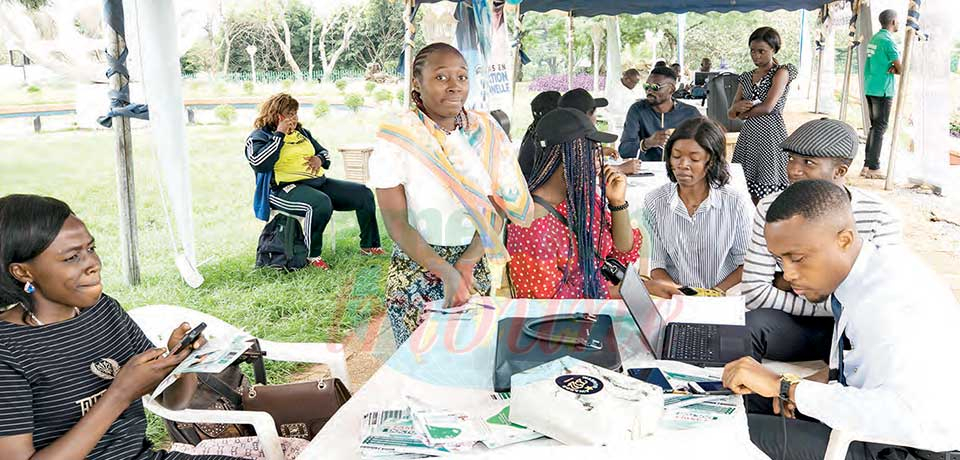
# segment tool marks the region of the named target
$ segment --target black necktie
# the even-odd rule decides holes
[[[844,373],[844,354],[843,356],[845,337],[845,331],[838,336],[838,342],[837,346],[838,352],[838,382],[842,385],[846,386],[846,379]],[[836,325],[835,327],[839,328],[839,323],[842,310],[842,306],[839,300],[835,296],[831,296],[831,306]]]

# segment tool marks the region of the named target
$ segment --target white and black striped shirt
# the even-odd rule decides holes
[[[678,283],[690,287],[713,288],[742,265],[749,241],[751,206],[744,196],[726,186],[719,188],[711,187],[708,196],[691,217],[679,196],[677,184],[670,182],[648,193],[644,201],[644,213],[652,241],[650,269],[664,269]]]
[[[113,360],[121,366],[135,355],[152,348],[151,342],[114,299],[105,295],[93,306],[85,309],[74,319],[37,327],[0,322],[0,437],[31,433],[36,451],[47,447],[70,430],[110,385],[113,380],[105,378],[114,372],[105,359]],[[154,452],[146,438],[146,419],[141,401],[137,398],[110,427],[86,458],[96,460],[184,460],[188,459],[233,460],[222,456],[197,456],[159,451]]]
[[[814,304],[795,294],[777,289],[773,284],[775,273],[782,272],[782,268],[768,249],[764,234],[764,228],[767,211],[780,193],[776,193],[766,197],[759,202],[755,213],[750,246],[745,262],[742,284],[747,309],[771,308],[781,310],[794,315],[803,316],[832,316],[831,307],[825,302]],[[900,220],[890,207],[874,196],[856,188],[847,187],[857,231],[863,240],[879,247],[900,244],[902,240]]]

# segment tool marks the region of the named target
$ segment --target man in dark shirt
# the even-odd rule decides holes
[[[672,96],[676,89],[677,78],[675,73],[667,67],[658,67],[653,69],[644,86],[646,98],[633,104],[627,114],[618,154],[624,158],[639,158],[645,161],[660,161],[664,158],[663,148],[669,137],[670,132],[686,120],[702,116],[694,106],[675,101]]]

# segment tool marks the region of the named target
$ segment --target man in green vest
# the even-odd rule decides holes
[[[867,57],[864,70],[864,87],[869,109],[870,125],[865,151],[866,156],[865,163],[860,175],[867,178],[883,178],[880,168],[879,160],[883,142],[883,137],[887,127],[895,89],[895,75],[899,75],[901,71],[900,53],[892,35],[899,31],[899,22],[896,11],[889,9],[880,13],[879,20],[882,28],[871,39],[867,47]]]

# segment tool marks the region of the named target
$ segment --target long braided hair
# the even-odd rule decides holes
[[[571,141],[551,146],[548,150],[542,151],[538,141],[536,160],[528,185],[531,193],[546,183],[561,165],[564,176],[568,209],[567,225],[576,242],[576,246],[579,250],[578,269],[583,275],[583,293],[586,298],[599,298],[601,291],[601,281],[598,275],[598,256],[595,246],[598,236],[593,229],[598,228],[602,232],[605,227],[605,213],[600,211],[601,226],[596,227],[592,224],[597,217],[596,195],[599,184],[601,202],[605,202],[605,188],[602,180],[598,185],[598,173],[595,161],[598,155],[599,143],[582,137]],[[563,270],[563,284],[568,281],[571,268],[568,263]],[[571,242],[568,246],[567,260],[572,259],[574,246]]]
[[[414,78],[422,83],[423,70],[430,56],[436,52],[453,52],[466,62],[464,56],[454,47],[448,44],[441,42],[435,42],[419,50],[413,61],[413,68],[412,73]],[[415,89],[411,89],[411,100],[418,109],[426,115],[427,111],[419,91]],[[469,119],[465,108],[461,106],[461,113],[458,115],[464,128],[469,128]]]

